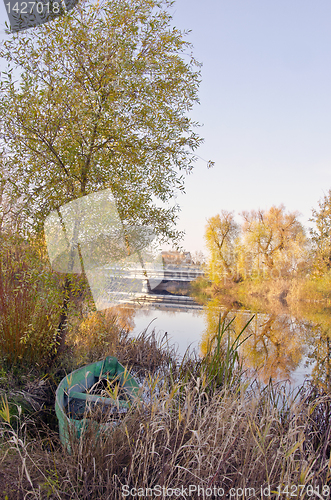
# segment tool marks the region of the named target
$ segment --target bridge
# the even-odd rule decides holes
[[[175,281],[188,282],[192,281],[204,275],[204,272],[200,266],[185,266],[166,265],[153,268],[146,268],[149,280],[151,281],[155,280],[161,282]],[[110,279],[141,280],[145,281],[146,279],[145,271],[141,268],[136,267],[128,268],[121,268],[113,266],[113,267],[108,266],[104,268],[105,272]]]
[[[195,309],[199,310],[202,309],[202,306],[196,302],[193,298],[188,296],[154,294],[146,294],[136,298],[131,301],[142,307],[144,306],[153,305],[153,308],[170,309]]]
[[[166,265],[163,270],[164,274],[164,277],[162,281],[182,281],[189,282],[194,280],[200,277],[204,276],[204,272],[200,266],[176,266]]]
[[[103,277],[99,285],[97,281],[95,286],[92,292],[95,300],[101,304],[123,303],[134,303],[142,307],[153,304],[153,307],[169,308],[173,309],[196,308],[201,308],[192,298],[188,296],[188,283],[205,274],[199,266],[186,265],[188,266],[168,265],[151,267],[145,271],[137,266],[123,267],[114,265],[102,269],[101,273]],[[149,293],[147,288],[146,271],[148,275],[151,290]],[[176,294],[180,291],[180,295]]]

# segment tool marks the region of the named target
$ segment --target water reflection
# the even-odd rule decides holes
[[[156,304],[156,307],[141,307],[137,309],[134,318],[135,326],[131,335],[136,335],[150,325],[148,331],[150,331],[154,328],[156,332],[162,339],[167,332],[166,338],[169,344],[177,347],[179,356],[183,356],[188,347],[199,350],[199,344],[201,340],[201,334],[205,328],[205,320],[202,308],[187,308],[164,307],[160,304]]]
[[[206,352],[206,347],[217,331],[220,313],[222,320],[229,322],[234,318],[232,336],[239,332],[254,314],[254,318],[245,331],[244,336],[252,335],[241,347],[243,363],[248,377],[257,379],[266,384],[271,377],[273,381],[289,380],[294,386],[302,384],[308,375],[315,384],[327,391],[331,391],[331,308],[322,309],[315,304],[308,307],[307,304],[284,308],[284,304],[276,307],[264,307],[247,310],[240,308],[238,303],[225,304],[212,300],[201,311],[188,308],[164,308],[159,304],[132,310],[130,320],[135,323],[133,335],[142,330],[154,319],[152,326],[161,334],[168,333],[169,341],[178,345],[179,354],[183,355],[189,344],[199,349],[202,355]]]
[[[322,308],[315,304],[296,304],[292,307],[282,304],[263,306],[250,311],[239,309],[237,304],[222,306],[219,301],[209,301],[205,309],[207,327],[202,336],[201,349],[204,355],[208,341],[215,335],[220,313],[222,320],[230,321],[234,317],[234,331],[239,332],[254,313],[254,318],[246,330],[246,336],[251,335],[240,348],[244,367],[247,371],[247,375],[252,378],[256,378],[267,384],[270,378],[275,381],[288,380],[295,385],[302,384],[308,376],[313,383],[328,392],[331,390],[331,319],[330,308]]]
[[[202,355],[206,352],[207,345],[215,334],[220,314],[222,320],[228,322],[234,318],[232,334],[234,341],[234,336],[243,329],[254,313],[254,317],[245,331],[244,336],[249,337],[243,344],[240,351],[243,359],[243,365],[249,377],[256,377],[265,383],[269,381],[270,377],[275,381],[287,379],[294,383],[292,375],[298,367],[306,352],[302,338],[304,334],[304,330],[300,322],[290,316],[238,310],[235,306],[224,309],[211,301],[205,309],[207,321],[207,328],[203,334],[201,345]]]
[[[311,367],[311,377],[317,385],[327,392],[331,392],[331,312],[329,308],[319,308],[315,306],[309,308],[305,315],[308,320],[306,323],[306,342],[308,354],[307,357],[307,365]]]

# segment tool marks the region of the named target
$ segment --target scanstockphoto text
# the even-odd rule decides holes
[[[252,280],[279,279],[288,274],[289,270],[295,272],[305,261],[301,259],[296,260],[290,257],[286,259],[277,266],[268,266],[264,260],[260,256],[253,252],[245,252],[244,259],[239,259],[235,252],[229,252],[226,259],[220,259],[218,252],[213,252],[210,258],[206,269],[206,273],[213,282],[225,285],[229,283],[238,283],[247,280]]]
[[[61,4],[58,2],[53,2],[29,1],[28,2],[24,1],[16,2],[12,0],[12,1],[5,3],[6,9],[8,14],[15,14],[19,16],[23,14],[33,14],[36,9],[38,14],[59,14],[61,9]]]
[[[217,498],[238,499],[251,498],[264,499],[275,495],[281,497],[285,494],[287,498],[299,498],[304,495],[310,497],[329,498],[330,494],[330,489],[329,485],[317,486],[310,484],[288,485],[279,485],[272,489],[270,485],[263,485],[258,488],[254,487],[235,487],[225,490],[224,488],[215,486],[204,486],[195,484],[191,484],[185,487],[168,487],[156,485],[152,488],[142,488],[131,487],[127,485],[122,485],[122,498],[128,498],[187,498],[191,497],[204,499],[207,498]]]
[[[228,491],[221,487],[213,486],[204,486],[195,484],[191,484],[187,486],[175,487],[167,487],[159,485],[155,485],[153,488],[137,488],[126,485],[122,485],[122,497],[137,498],[181,498],[198,497],[202,499],[207,498],[243,498],[260,495],[266,497],[271,495],[270,486],[262,487],[262,485],[258,491],[256,488],[232,488]]]

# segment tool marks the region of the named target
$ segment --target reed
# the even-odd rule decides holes
[[[58,314],[58,309],[56,293],[52,285],[50,275],[33,253],[33,249],[25,242],[12,243],[2,246],[0,253],[0,359],[6,367],[41,366],[47,362],[48,355],[54,344]]]
[[[14,430],[7,431],[7,441],[3,447],[2,465],[9,471],[16,465],[15,492],[7,486],[5,493],[9,499],[17,498],[17,492],[35,499],[55,498],[84,500],[91,499],[119,500],[127,490],[138,489],[157,491],[158,487],[169,489],[196,487],[223,489],[225,494],[229,496],[231,488],[254,489],[243,498],[260,498],[260,488],[270,488],[271,498],[286,498],[286,494],[280,496],[276,493],[279,486],[285,489],[286,485],[305,485],[305,490],[292,498],[312,498],[311,487],[320,492],[331,483],[329,470],[330,440],[321,417],[330,401],[330,396],[320,396],[309,402],[309,394],[289,408],[286,420],[280,416],[279,410],[272,404],[267,404],[265,392],[252,398],[240,397],[227,389],[213,395],[207,402],[202,397],[200,389],[197,385],[186,391],[186,395],[179,406],[175,394],[160,393],[146,405],[142,405],[126,415],[121,424],[110,432],[103,432],[96,441],[95,432],[92,426],[80,440],[73,440],[71,456],[65,455],[55,434],[49,433],[48,437],[29,441]]]
[[[199,498],[192,488],[212,488],[208,491],[224,491],[223,498],[228,498],[234,488],[241,488],[238,498],[261,498],[284,499],[292,493],[291,499],[328,498],[327,489],[331,487],[330,395],[322,393],[313,387],[305,386],[295,394],[289,392],[284,385],[271,383],[264,387],[256,383],[245,385],[240,382],[241,365],[238,350],[245,337],[244,330],[234,335],[230,330],[233,324],[221,324],[204,360],[187,356],[181,362],[165,349],[164,340],[145,333],[131,344],[129,338],[124,338],[121,348],[126,355],[126,364],[140,371],[145,398],[121,417],[121,422],[110,431],[98,431],[91,425],[80,439],[71,438],[71,455],[64,453],[56,432],[51,430],[46,434],[37,429],[31,433],[35,420],[31,415],[25,422],[22,415],[16,415],[21,424],[15,426],[7,419],[11,406],[4,398],[0,411],[2,440],[0,473],[4,486],[4,498],[9,500],[26,497],[30,499],[115,500],[138,497],[145,493],[145,498],[157,498],[161,487],[161,498],[167,498],[175,488],[185,492],[173,498]],[[142,347],[147,350],[149,345],[154,352],[159,351],[158,362],[153,365],[149,355],[141,354]],[[261,495],[261,487],[269,494]],[[213,492],[209,498],[218,498]],[[286,491],[288,485],[295,487]],[[13,480],[13,469],[17,473]],[[191,495],[185,494],[191,488]]]
[[[242,379],[243,371],[243,364],[239,352],[240,347],[251,335],[243,338],[246,329],[254,317],[251,318],[239,333],[234,332],[232,328],[235,317],[227,323],[220,315],[218,326],[218,331],[214,338],[208,342],[206,353],[200,365],[201,375],[205,381],[205,384],[209,391],[214,392],[216,389],[226,387],[237,388]],[[235,335],[233,340],[231,333]]]

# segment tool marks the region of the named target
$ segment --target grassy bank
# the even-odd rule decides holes
[[[308,277],[297,276],[292,278],[262,279],[248,279],[242,282],[234,283],[228,280],[224,280],[224,282],[216,284],[206,279],[200,279],[191,284],[190,294],[200,303],[206,304],[208,300],[218,298],[224,306],[236,303],[245,307],[253,310],[262,306],[282,306],[294,309],[301,304],[318,305],[321,307],[327,307],[331,305],[331,273],[320,276],[312,275]]]
[[[226,325],[221,325],[221,329],[205,358],[187,357],[178,365],[174,351],[169,351],[155,335],[143,333],[137,340],[131,340],[125,333],[112,336],[112,350],[138,377],[145,395],[144,402],[133,408],[114,430],[102,433],[96,440],[95,432],[88,432],[78,440],[73,437],[71,444],[72,453],[68,456],[59,441],[53,407],[56,382],[51,375],[41,380],[34,378],[35,392],[30,389],[30,410],[20,408],[19,402],[14,402],[15,389],[12,385],[9,405],[2,389],[1,416],[1,454],[0,477],[3,499],[108,499],[133,498],[144,493],[146,498],[156,498],[161,490],[160,498],[168,498],[175,487],[181,494],[175,497],[190,498],[198,498],[194,488],[208,488],[209,498],[215,498],[223,492],[227,496],[237,487],[247,491],[237,498],[262,498],[260,491],[270,487],[270,498],[286,498],[286,494],[277,495],[277,486],[284,492],[286,485],[305,485],[294,498],[311,498],[312,487],[325,493],[328,484],[331,488],[330,465],[330,414],[331,396],[320,393],[312,387],[303,387],[296,396],[289,394],[284,386],[270,384],[264,388],[253,381],[250,385],[242,383],[237,346],[244,333],[238,339],[237,344],[227,345]],[[47,411],[42,403],[42,386],[47,402]],[[32,401],[39,401],[39,405],[32,409]],[[29,394],[27,386],[19,391]]]
[[[114,500],[139,497],[152,498],[199,498],[196,488],[205,490],[207,498],[235,497],[234,488],[239,489],[238,498],[262,498],[261,489],[266,491],[265,498],[286,498],[286,485],[305,485],[290,498],[312,498],[312,487],[324,495],[331,484],[330,469],[330,414],[331,396],[312,387],[304,386],[296,396],[290,394],[285,386],[270,384],[264,387],[253,381],[249,384],[243,377],[238,347],[245,338],[246,330],[236,332],[230,342],[229,325],[221,322],[213,340],[208,343],[204,358],[194,354],[179,362],[175,352],[153,333],[144,332],[134,340],[129,334],[134,312],[129,309],[110,309],[105,313],[91,311],[88,292],[78,280],[71,296],[66,349],[54,358],[55,337],[61,300],[57,292],[61,278],[53,275],[33,251],[29,258],[24,260],[14,245],[1,254],[0,306],[3,313],[0,317],[0,343],[2,366],[0,373],[0,489],[3,499]],[[133,406],[116,428],[97,435],[91,428],[79,440],[72,435],[70,456],[60,443],[54,407],[56,387],[65,375],[80,366],[103,358],[113,354],[139,379],[144,401]],[[228,300],[235,296],[233,286]]]

